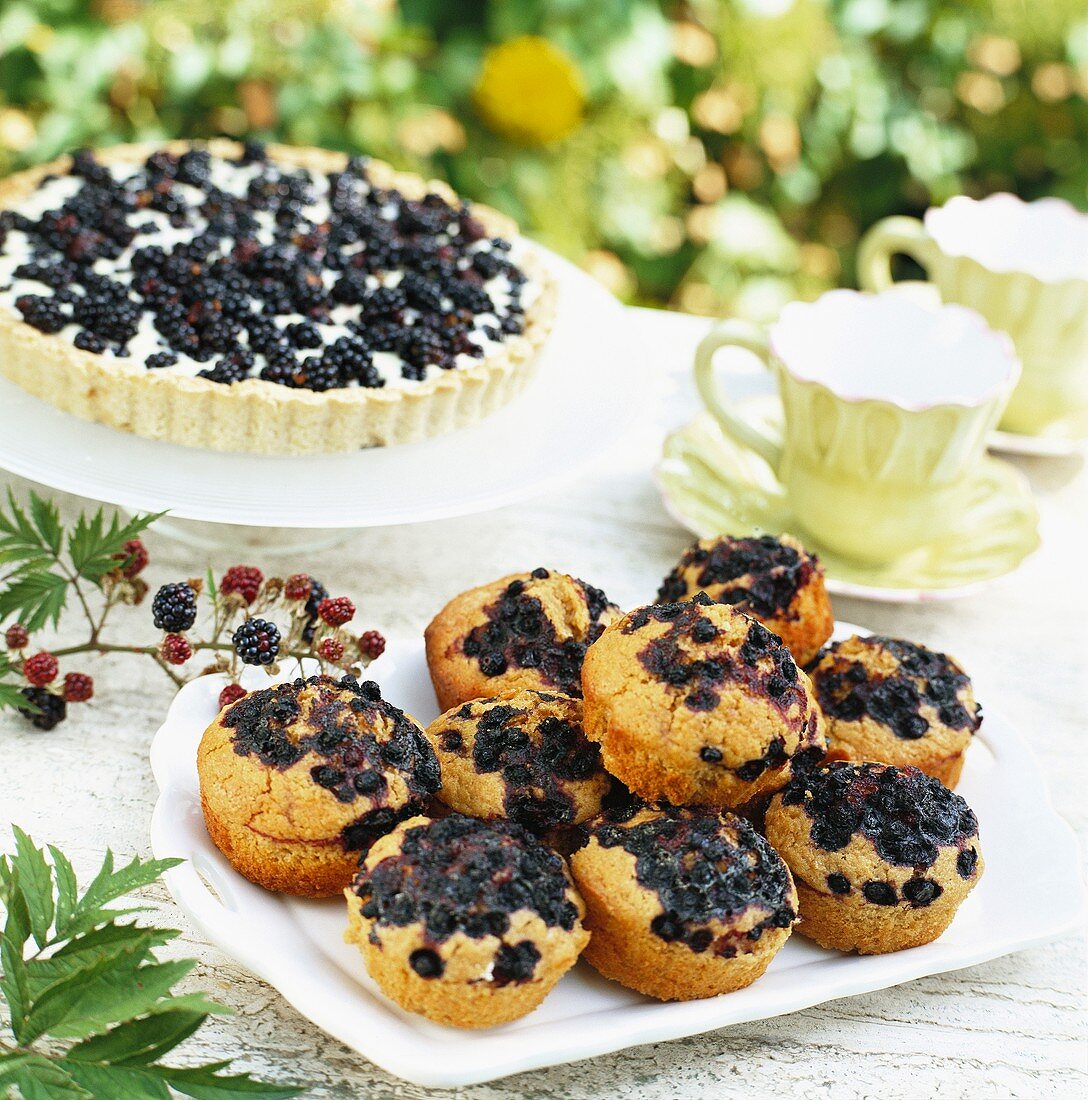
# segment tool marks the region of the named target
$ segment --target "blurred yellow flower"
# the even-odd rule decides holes
[[[586,101],[585,85],[581,73],[570,56],[543,37],[526,34],[489,49],[485,55],[475,90],[475,101],[480,114],[491,128],[506,137],[524,144],[546,144],[557,141],[575,129],[581,120]]]

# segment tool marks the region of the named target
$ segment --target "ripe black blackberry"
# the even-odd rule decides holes
[[[129,341],[136,335],[142,310],[140,306],[124,297],[99,296],[88,293],[76,301],[73,310],[73,321],[106,340],[121,343]]]
[[[95,333],[85,329],[76,334],[73,341],[74,345],[79,349],[95,353],[100,354],[106,351],[108,346],[108,342],[100,336]]]
[[[372,380],[377,376],[373,368],[373,360],[369,349],[360,337],[344,336],[339,338],[326,348],[322,357],[325,367],[336,369],[341,380],[339,384],[344,385],[351,381],[357,381],[369,385],[377,384]]]
[[[303,640],[308,643],[312,641],[318,621],[318,607],[322,600],[328,598],[328,591],[324,585],[311,575],[310,580],[311,584],[310,593],[304,606],[304,610],[307,616],[307,620],[302,633]]]
[[[276,625],[264,619],[254,618],[245,621],[233,634],[232,640],[236,653],[244,663],[252,665],[267,665],[273,663],[278,655],[281,636]]]
[[[68,323],[69,319],[59,305],[54,299],[36,295],[23,295],[18,298],[15,304],[26,323],[46,334],[58,333]]]
[[[366,294],[360,302],[359,320],[368,323],[377,323],[390,318],[398,320],[402,311],[408,306],[407,292],[400,286],[392,287],[381,286]]]
[[[442,305],[442,292],[438,284],[414,272],[407,272],[397,287],[407,299],[408,304],[420,310],[435,312],[441,311]]]
[[[191,628],[196,620],[197,611],[196,592],[188,582],[164,584],[155,595],[152,606],[153,621],[156,627],[169,633],[181,633]]]
[[[199,371],[198,376],[222,384],[231,384],[241,381],[250,376],[255,360],[253,353],[247,347],[237,347],[218,360],[214,367],[209,370]]]
[[[151,354],[145,361],[145,367],[149,369],[161,369],[175,365],[178,361],[178,356],[174,353],[165,351]]]
[[[31,261],[20,265],[14,269],[14,278],[32,281],[37,281],[56,290],[66,286],[76,278],[76,269],[74,265],[62,262]]]
[[[21,715],[29,720],[34,727],[43,731],[50,731],[67,717],[67,705],[63,697],[53,693],[42,687],[25,687],[19,692],[30,706],[18,708]],[[30,709],[32,707],[37,708],[37,712]]]
[[[323,341],[319,329],[312,321],[303,321],[286,326],[284,334],[291,347],[303,349],[312,349],[322,347]]]
[[[340,304],[353,305],[362,303],[368,294],[367,272],[358,269],[354,269],[345,272],[334,285],[331,292],[332,299]]]

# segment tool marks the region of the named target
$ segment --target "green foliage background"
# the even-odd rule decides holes
[[[540,239],[582,263],[627,298],[702,311],[772,316],[784,300],[852,279],[853,250],[860,232],[886,213],[916,212],[955,193],[1010,189],[1028,198],[1050,193],[1088,204],[1088,10],[1080,0],[494,0],[5,0],[0,6],[0,171],[7,172],[76,146],[142,138],[244,133],[372,153],[411,169],[449,178],[463,193],[504,208]],[[587,98],[584,116],[567,136],[547,146],[517,145],[484,123],[472,96],[488,48],[523,34],[543,35],[567,54],[580,71]]]

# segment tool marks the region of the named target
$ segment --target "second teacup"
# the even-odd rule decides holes
[[[1024,370],[999,426],[1020,434],[1081,438],[1088,434],[1088,217],[1063,200],[1048,198],[1029,203],[1009,194],[995,194],[978,201],[962,195],[926,212],[924,220],[897,216],[877,223],[861,242],[857,263],[862,289],[883,291],[892,284],[890,260],[898,252],[914,258],[924,269],[945,302],[962,304],[978,311],[995,328],[1009,332]]]
[[[976,312],[957,306],[925,306],[898,294],[876,295],[836,289],[813,301],[788,304],[766,332],[742,321],[723,321],[702,341],[696,353],[695,376],[702,399],[727,434],[765,458],[787,491],[795,517],[817,543],[861,562],[887,562],[933,541],[954,526],[970,474],[974,471],[1018,377],[1020,367],[1008,336],[991,330]],[[731,345],[757,354],[775,377],[784,409],[784,438],[776,440],[738,416],[721,387],[712,364],[716,351]]]

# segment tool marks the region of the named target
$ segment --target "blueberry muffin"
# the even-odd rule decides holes
[[[605,768],[648,802],[663,799],[675,805],[702,804],[735,808],[786,784],[793,766],[820,759],[823,749],[822,720],[808,681],[782,642],[762,624],[700,592],[692,601],[653,605],[631,612],[608,628],[587,653],[583,669],[584,715],[586,736],[600,744]]]
[[[426,438],[475,422],[507,402],[531,379],[554,316],[557,288],[509,219],[485,207],[464,203],[444,184],[397,172],[379,162],[323,150],[220,141],[127,146],[78,153],[0,180],[0,374],[67,412],[147,437],[218,450],[281,453],[347,451]]]
[[[816,556],[808,554],[800,543],[790,536],[735,537],[724,536],[701,540],[690,547],[662,583],[657,596],[657,603],[681,601],[703,591],[718,603],[729,604],[759,620],[782,639],[799,665],[808,665],[831,635],[834,621],[824,582],[824,571]]]
[[[591,935],[585,958],[603,975],[659,1000],[686,1000],[717,995],[745,987],[760,977],[787,939],[797,916],[797,897],[788,868],[766,840],[746,822],[732,814],[706,808],[657,810],[644,808],[623,822],[601,819],[590,828],[588,842],[571,856],[571,868],[587,907],[586,923]]]
[[[345,890],[349,923],[344,939],[360,947],[368,971],[383,992],[400,1006],[442,1024],[462,1028],[484,1028],[514,1020],[534,1010],[577,959],[589,938],[581,923],[585,906],[570,880],[563,859],[510,821],[483,822],[456,813],[437,822],[421,816],[407,820],[372,846],[351,888]]]
[[[829,753],[832,757],[917,767],[953,788],[961,776],[965,752],[981,722],[981,708],[975,701],[970,679],[952,658],[913,643],[880,636],[855,637],[829,646],[809,673],[826,719]]]
[[[437,757],[419,726],[406,714],[382,699],[376,683],[316,676],[255,691],[224,708],[202,737],[197,758],[203,815],[212,840],[241,875],[268,889],[303,896],[321,897],[339,894],[357,870],[360,853],[403,819],[420,813],[440,785]]]
[[[425,730],[441,765],[443,803],[457,811],[484,819],[508,818],[540,835],[549,835],[597,816],[613,782],[602,767],[598,746],[588,741],[582,727],[582,701],[567,696],[523,689],[503,696],[469,702],[440,716]]]
[[[438,614],[425,630],[427,662],[440,707],[445,711],[474,698],[489,697],[522,688],[558,692],[577,697],[581,696],[580,675],[585,650],[620,613],[601,591],[574,577],[539,567],[530,573],[508,576],[456,596]]]
[[[823,947],[866,954],[885,953],[925,944],[941,936],[984,870],[976,817],[965,801],[935,779],[912,767],[899,768],[876,763],[831,762],[798,777],[772,799],[766,815],[766,836],[792,870],[800,901],[800,931]]]

